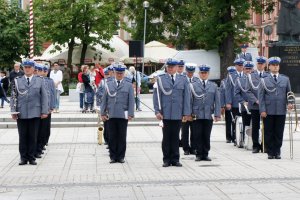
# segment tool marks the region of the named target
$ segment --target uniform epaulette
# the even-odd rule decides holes
[[[130,83],[132,83],[132,80],[130,78],[126,77],[125,76],[124,80]]]
[[[157,75],[160,77],[162,77],[167,74],[165,73]]]
[[[106,82],[109,82],[115,79],[112,77],[108,77],[107,79],[106,77]]]

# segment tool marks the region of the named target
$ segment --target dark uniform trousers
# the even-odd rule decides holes
[[[107,129],[109,129],[108,125],[108,121],[104,121],[106,122],[103,122],[104,130],[104,134],[103,132],[104,139],[107,144],[109,143],[109,130]]]
[[[44,119],[41,119],[40,121],[39,128],[37,137],[36,154],[41,154],[43,150],[43,148],[45,144],[48,128],[48,117]]]
[[[233,141],[234,141],[232,133],[232,117],[230,111],[231,110],[225,110],[225,117],[226,133],[226,140]]]
[[[259,110],[251,110],[252,129],[252,137],[253,145],[253,149],[261,149],[261,145],[259,143],[259,137],[260,121],[260,115]]]
[[[286,115],[267,115],[267,117],[263,119],[264,123],[264,131],[265,139],[268,155],[274,156],[279,155],[281,154],[280,149],[282,145],[283,136],[285,123]]]
[[[128,121],[127,119],[115,118],[110,118],[108,122],[109,132],[110,135],[109,140],[109,148],[110,158],[113,160],[117,160],[124,159],[126,150],[126,146],[127,130]]]
[[[47,126],[46,137],[45,138],[44,145],[48,144],[51,133],[51,115],[50,113],[46,119],[47,121]]]
[[[34,161],[35,159],[34,155],[35,155],[36,150],[37,138],[38,131],[40,123],[40,118],[33,118],[31,119],[17,119],[17,124],[19,135],[19,151],[21,156],[21,160],[28,161]]]
[[[184,151],[189,151],[191,152],[195,150],[195,142],[194,135],[193,130],[194,132],[193,125],[193,121],[186,121],[188,122],[183,122],[182,125],[181,132],[182,132],[181,136],[181,140],[182,146]]]
[[[205,119],[196,119],[198,120],[194,121],[194,131],[196,142],[196,156],[204,158],[208,156],[208,153],[210,149],[210,139],[213,122],[213,120]]]
[[[168,120],[164,119],[163,122],[164,125],[162,129],[163,133],[162,146],[163,158],[163,162],[166,163],[170,163],[170,164],[179,162],[180,155],[179,152],[179,137],[180,129],[182,122],[181,120]]]

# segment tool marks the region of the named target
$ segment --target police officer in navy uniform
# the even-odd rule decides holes
[[[192,100],[192,115],[195,116],[196,120],[194,123],[194,132],[196,140],[196,161],[200,161],[202,160],[207,161],[211,161],[211,159],[208,155],[210,150],[210,140],[211,132],[213,124],[213,120],[218,121],[220,120],[221,113],[220,94],[217,86],[215,83],[208,80],[209,75],[210,67],[206,65],[201,65],[199,68],[199,73],[200,81],[193,82],[191,86]]]
[[[182,165],[179,160],[180,156],[179,151],[179,134],[182,121],[186,121],[191,114],[190,101],[190,93],[189,84],[186,76],[181,75],[176,73],[177,69],[178,61],[173,59],[168,59],[166,63],[166,73],[161,75],[157,76],[157,86],[154,90],[153,100],[155,112],[157,119],[163,121],[163,129],[162,127],[163,135],[162,145],[163,157],[163,167],[175,166],[179,167],[183,166]]]
[[[244,72],[242,77],[238,77],[236,81],[235,87],[235,98],[239,99],[239,106],[242,118],[243,125],[242,140],[243,142],[244,140],[246,127],[249,128],[251,123],[251,115],[250,111],[248,107],[248,96],[247,94],[250,89],[250,85],[248,79],[248,75],[252,72],[254,65],[255,64],[251,61],[245,61],[243,65],[244,67]],[[244,144],[242,143],[240,143],[238,147],[242,148]],[[237,141],[237,142],[241,142],[242,141]]]
[[[239,47],[241,47],[241,51],[242,51],[238,56],[237,54],[237,58],[240,58],[245,60],[246,61],[252,61],[252,57],[251,53],[247,53],[247,52],[248,45],[247,44],[243,44]]]
[[[279,74],[280,67],[279,65],[282,60],[278,57],[272,57],[268,59],[270,73],[266,78],[262,78],[258,93],[259,105],[259,110],[264,122],[264,130],[266,146],[267,147],[268,159],[281,159],[281,150],[282,143],[285,124],[286,114],[286,107],[290,110],[293,108],[293,104],[288,104],[287,99],[287,93],[291,91],[290,81],[288,77],[282,74]]]
[[[104,93],[101,105],[101,115],[103,122],[109,119],[108,123],[109,135],[109,145],[110,163],[117,163],[115,162],[123,163],[125,162],[124,157],[125,159],[126,146],[127,130],[128,120],[133,119],[134,115],[134,93],[132,85],[131,80],[124,78],[126,66],[119,63],[115,65],[115,79],[107,82],[105,88],[105,93]]]
[[[252,72],[248,77],[250,88],[247,93],[248,99],[248,106],[251,112],[252,130],[252,136],[253,148],[252,152],[255,153],[259,153],[260,150],[262,150],[261,145],[259,142],[260,119],[259,106],[258,93],[258,89],[261,82],[261,78],[264,78],[268,76],[268,72],[264,71],[267,60],[268,59],[262,56],[260,56],[256,58],[257,62],[257,69]]]
[[[18,121],[17,122],[19,137],[19,148],[21,160],[19,165],[26,165],[28,162],[32,165],[37,165],[34,155],[36,151],[37,137],[40,120],[46,118],[48,115],[49,109],[47,92],[44,86],[44,82],[42,78],[37,76],[33,76],[35,63],[31,60],[27,60],[22,63],[24,69],[25,75],[19,78],[16,78],[15,81],[14,90],[12,91],[11,106],[12,118]]]
[[[236,68],[236,72],[235,72],[228,74],[228,76],[226,86],[225,94],[226,108],[229,112],[233,119],[235,119],[237,115],[240,115],[239,108],[239,101],[240,103],[241,99],[236,98],[234,92],[234,88],[236,84],[236,79],[243,76],[243,69],[244,69],[243,65],[245,61],[244,59],[237,58],[234,62]],[[235,128],[235,121],[233,121],[231,125],[232,136],[233,142],[234,140],[234,145],[236,145],[236,140],[235,142],[236,137]]]
[[[55,96],[56,91],[54,81],[48,77],[47,77],[49,69],[49,65],[37,64],[36,62],[35,68],[37,72],[37,75],[41,77],[42,78],[44,82],[44,86],[46,90],[48,99],[48,104],[49,110],[47,118],[41,119],[40,122],[39,129],[37,137],[37,146],[35,156],[37,158],[41,158],[46,145],[48,145],[48,141],[50,136],[51,130],[51,112],[54,110],[55,106]]]
[[[181,141],[184,152],[184,155],[195,154],[196,147],[195,145],[195,141],[193,131],[194,131],[193,126],[193,120],[191,119],[182,122],[181,135]],[[191,83],[195,82],[198,78],[193,76],[196,68],[196,64],[190,63],[186,63],[185,66],[186,73],[186,77],[189,83]]]
[[[231,110],[226,109],[226,90],[227,90],[226,86],[228,81],[229,75],[231,76],[236,73],[236,69],[235,66],[230,66],[227,68],[227,72],[228,72],[226,79],[225,77],[221,82],[220,89],[220,97],[221,107],[225,114],[226,138],[226,143],[229,143],[234,142],[232,128],[233,119],[232,118]]]

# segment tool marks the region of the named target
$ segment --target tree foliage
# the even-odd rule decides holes
[[[122,5],[120,1],[108,0],[36,0],[35,3],[37,21],[37,25],[40,37],[57,44],[61,45],[68,43],[69,50],[68,55],[68,66],[70,66],[72,62],[72,52],[75,46],[80,44],[75,44],[75,39],[77,38],[81,40],[82,50],[82,62],[84,59],[87,45],[100,44],[105,48],[110,48],[106,41],[110,40],[114,33],[118,29],[118,25],[116,22],[120,19],[118,14]]]
[[[246,26],[246,22],[250,17],[250,8],[257,13],[272,12],[276,2],[272,0],[246,0],[241,2],[240,0],[169,0],[165,1],[155,0],[151,0],[150,4],[147,27],[147,34],[146,41],[157,39],[168,40],[174,44],[190,49],[202,48],[203,49],[218,49],[221,57],[221,74],[225,75],[225,69],[233,62],[238,45],[242,43],[250,43],[254,40],[249,33],[254,29]],[[137,28],[133,32],[134,39],[141,39],[143,28],[143,15],[142,0],[128,0],[128,6],[131,19],[135,20],[137,24]],[[156,19],[160,20],[160,27],[154,30],[152,21]],[[161,35],[167,33],[162,37],[152,38],[152,35]]]
[[[29,18],[28,11],[21,10],[18,6],[17,1],[12,1],[9,5],[7,0],[0,0],[0,59],[0,63],[2,67],[7,67],[12,65],[14,61],[21,61],[21,57],[25,55],[25,57],[29,55]],[[38,43],[37,43],[35,51],[39,51],[40,49]]]

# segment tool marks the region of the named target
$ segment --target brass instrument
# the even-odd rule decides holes
[[[98,111],[98,121],[97,136],[98,144],[101,145],[103,144],[103,136],[104,128],[101,124],[101,113],[102,112]]]
[[[296,104],[296,98],[293,92],[288,92],[287,95],[287,102],[293,106],[294,110],[290,110],[288,110],[288,115],[289,127],[289,131],[290,149],[290,158],[293,159],[293,135],[295,131],[296,133],[298,126],[298,120]],[[295,117],[296,118],[295,121],[296,121],[295,125],[295,129],[293,129],[292,112],[294,111]]]

